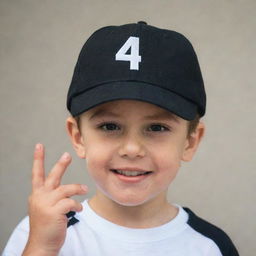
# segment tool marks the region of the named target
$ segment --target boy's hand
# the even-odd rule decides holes
[[[66,215],[69,211],[82,211],[82,204],[68,197],[76,195],[81,195],[87,192],[87,186],[77,184],[61,185],[61,179],[67,167],[71,162],[71,157],[68,153],[64,153],[60,159],[55,165],[47,177],[45,177],[44,164],[44,150],[42,144],[37,144],[34,154],[34,159],[32,171],[32,193],[29,198],[29,213],[30,229],[28,242],[24,251],[23,255],[57,255],[65,239],[68,219]]]

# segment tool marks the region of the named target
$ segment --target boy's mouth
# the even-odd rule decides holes
[[[147,175],[153,172],[151,171],[139,171],[123,170],[115,169],[111,169],[111,171],[117,174],[129,177],[134,177],[138,176]]]

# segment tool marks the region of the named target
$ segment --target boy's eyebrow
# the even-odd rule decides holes
[[[178,117],[177,117],[173,114],[169,112],[161,112],[148,116],[146,116],[145,119],[149,120],[153,119],[156,120],[161,119],[170,120],[174,120],[174,121],[179,123],[179,121]]]
[[[105,109],[100,109],[98,110],[88,119],[91,120],[98,117],[98,118],[104,116],[108,116],[119,117],[121,116],[117,114],[110,111],[104,110]]]
[[[178,117],[171,113],[166,111],[167,112],[161,112],[151,115],[147,116],[146,115],[144,119],[149,120],[158,120],[163,119],[170,120],[174,120],[174,121],[179,123]],[[93,113],[93,115],[88,119],[90,120],[101,117],[105,116],[116,117],[120,117],[120,115],[116,113],[114,113],[110,111],[102,109],[100,109]]]

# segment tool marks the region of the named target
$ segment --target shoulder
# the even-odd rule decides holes
[[[189,217],[187,223],[189,226],[197,232],[215,242],[215,243],[219,248],[223,256],[239,256],[238,252],[229,236],[221,229],[218,227],[199,217],[192,211],[188,208],[187,207],[183,207],[183,209],[187,212]]]
[[[2,255],[4,256],[11,255],[21,255],[24,249],[27,242],[29,231],[29,217],[27,216],[21,220],[12,233],[7,243]]]
[[[26,216],[22,219],[21,219],[17,226],[15,228],[12,234],[12,235],[16,233],[16,234],[23,235],[28,235],[29,231],[29,216]]]

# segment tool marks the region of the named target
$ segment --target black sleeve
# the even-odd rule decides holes
[[[215,242],[219,248],[223,256],[239,256],[238,252],[232,241],[229,237],[224,231],[210,223],[202,219],[195,214],[188,208],[184,207],[183,209],[189,214],[188,225],[189,225],[195,230],[205,236],[209,238]]]

